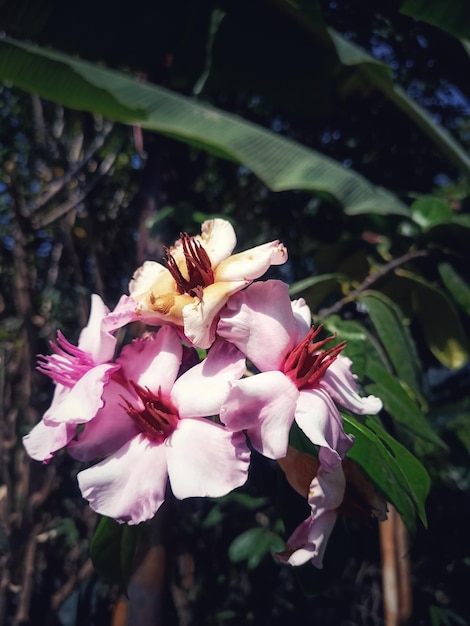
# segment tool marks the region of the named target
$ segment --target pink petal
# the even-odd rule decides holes
[[[203,223],[201,229],[201,235],[194,238],[201,243],[208,254],[211,262],[212,268],[216,267],[231,254],[236,244],[236,236],[232,225],[226,220],[218,218],[212,220],[208,220]]]
[[[202,348],[209,348],[212,344],[215,338],[215,332],[218,320],[218,314],[231,295],[242,289],[247,285],[247,281],[217,282],[204,288],[203,299],[194,298],[192,303],[183,307],[183,315],[184,331],[186,336],[194,346]]]
[[[79,473],[77,478],[83,497],[89,501],[91,508],[100,514],[111,517],[122,523],[136,524],[151,519],[164,501],[167,478],[167,466],[164,446],[150,443],[142,434],[130,441],[114,454],[96,465]]]
[[[139,304],[134,299],[126,295],[122,295],[114,310],[107,314],[102,321],[102,327],[104,331],[112,332],[126,325],[131,322],[138,321],[140,318],[138,311]]]
[[[218,334],[237,346],[253,363],[261,371],[279,370],[282,365],[287,354],[298,342],[298,327],[290,302],[287,284],[277,280],[270,280],[265,282],[257,282],[252,284],[246,289],[232,296],[225,307],[221,312],[220,319],[217,329]],[[305,334],[309,331],[309,324]]]
[[[89,461],[115,452],[130,440],[139,434],[140,430],[136,424],[128,415],[124,408],[125,400],[131,402],[135,399],[133,394],[112,379],[107,386],[103,395],[104,405],[97,413],[94,419],[87,423],[83,431],[78,435],[77,440],[71,441],[68,447],[68,451],[73,458],[82,461]]]
[[[91,307],[89,319],[87,326],[81,331],[78,343],[78,347],[82,350],[92,355],[94,363],[98,365],[110,360],[113,358],[116,345],[116,340],[114,336],[102,329],[102,321],[109,312],[109,310],[97,294],[93,294],[91,298]]]
[[[120,367],[115,364],[103,364],[91,369],[70,389],[58,385],[55,392],[51,406],[44,414],[43,419],[49,425],[62,423],[77,424],[83,424],[93,419],[97,412],[103,405],[102,397],[105,385],[109,382],[110,375]]]
[[[327,449],[319,452],[322,456],[320,460],[330,469],[339,464],[353,443],[353,438],[344,432],[341,416],[333,402],[327,393],[320,389],[302,390],[299,395],[295,415],[296,422],[310,440],[315,444]]]
[[[213,422],[200,418],[181,420],[177,428],[165,443],[169,477],[173,494],[179,499],[190,497],[220,497],[245,483],[248,475],[250,453],[246,443],[245,436],[241,433],[233,433]]]
[[[303,298],[301,298],[291,302],[292,310],[294,316],[297,329],[297,335],[293,344],[296,345],[304,339],[310,330],[312,323],[312,317],[310,309]]]
[[[308,542],[308,539],[310,530],[312,523],[311,515],[297,527],[289,538],[283,552],[275,554],[281,562],[295,566],[300,566],[312,559],[315,553],[315,545]]]
[[[41,421],[31,430],[29,434],[23,437],[23,443],[29,456],[33,459],[47,463],[53,458],[55,452],[65,447],[75,434],[76,426],[64,423],[48,425]]]
[[[254,448],[267,457],[275,459],[286,457],[287,451],[289,432],[293,420],[296,402],[299,392],[293,383],[280,372],[266,372],[232,383],[228,397],[221,409],[220,414],[221,421],[232,431],[247,430],[249,437]]]
[[[287,251],[283,244],[278,241],[272,241],[231,256],[219,264],[215,271],[215,281],[233,281],[246,280],[251,281],[263,275],[271,265],[279,265],[285,263],[288,258]]]
[[[162,393],[169,394],[178,373],[182,357],[182,346],[177,332],[169,326],[163,326],[158,332],[154,333],[143,339],[136,340],[124,347],[117,361],[121,365],[123,377],[134,381],[143,387],[147,387],[156,394],[161,386]]]
[[[352,373],[352,363],[349,358],[339,355],[326,372],[321,382],[321,386],[325,389],[338,404],[357,414],[378,414],[382,408],[382,401],[378,398],[374,396],[362,397],[357,393],[356,377]]]
[[[171,400],[178,409],[179,417],[204,417],[218,414],[221,406],[229,391],[229,383],[242,377],[246,369],[245,357],[235,346],[219,339],[211,348],[206,359],[190,369],[177,379],[171,392]]]
[[[310,485],[308,501],[311,508],[312,514],[314,517],[323,513],[324,511],[337,509],[343,501],[346,487],[346,480],[343,469],[342,464],[340,464],[331,471],[326,471],[322,465],[316,476],[312,481]]]

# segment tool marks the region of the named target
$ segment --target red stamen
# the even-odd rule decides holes
[[[202,299],[203,288],[214,283],[214,273],[212,269],[210,259],[206,251],[203,246],[185,233],[181,233],[181,239],[186,265],[188,275],[188,279],[184,278],[174,258],[167,247],[165,250],[167,257],[164,262],[176,283],[178,292],[181,294],[186,293],[194,297],[198,297]]]
[[[316,329],[312,327],[307,335],[291,352],[286,359],[283,368],[284,373],[295,383],[298,389],[305,388],[314,388],[323,377],[325,373],[346,345],[345,341],[324,351],[320,351],[323,346],[336,337],[336,334],[325,339],[315,342],[311,342],[321,331],[323,327],[320,325]]]
[[[163,443],[176,429],[179,418],[177,410],[168,398],[163,397],[160,387],[157,395],[153,394],[148,388],[143,388],[133,381],[129,380],[132,386],[144,404],[144,409],[138,409],[129,402],[128,400],[121,396],[127,406],[121,405],[138,426],[144,435],[150,440],[157,443]]]

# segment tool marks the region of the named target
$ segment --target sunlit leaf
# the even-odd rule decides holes
[[[452,209],[446,201],[440,198],[432,196],[424,196],[413,202],[410,208],[411,218],[426,231],[434,226],[451,222],[453,217]]]
[[[323,323],[328,333],[336,333],[337,337],[334,341],[339,342],[346,340],[346,346],[342,353],[345,356],[349,357],[352,361],[353,372],[360,380],[364,380],[369,364],[375,363],[383,367],[387,367],[387,360],[383,348],[369,330],[365,328],[363,324],[355,320],[344,320],[337,315],[333,315],[326,318]]]
[[[76,109],[89,111],[123,123],[137,125],[210,151],[221,157],[242,163],[255,173],[273,191],[300,189],[325,193],[343,205],[346,212],[352,214],[367,212],[408,214],[404,205],[390,193],[372,185],[360,175],[344,168],[338,163],[302,145],[236,116],[155,85],[133,79],[124,74],[65,55],[5,38],[0,40],[0,79],[54,101]]]
[[[343,414],[345,430],[355,436],[355,442],[348,454],[348,456],[357,462],[386,499],[393,504],[400,514],[411,535],[416,531],[416,514],[420,514],[424,506],[421,497],[422,493],[414,490],[407,477],[407,465],[401,462],[405,456],[414,458],[405,448],[396,442],[397,445],[392,448],[389,444],[385,445],[383,441],[369,428],[353,417]],[[414,484],[414,477],[410,481]]]
[[[457,312],[448,296],[443,292],[421,277],[405,270],[399,269],[395,273],[408,282],[413,295],[412,299],[413,303],[414,313],[420,323],[428,345],[432,353],[442,364],[451,369],[456,369],[464,365],[468,360],[468,342]]]

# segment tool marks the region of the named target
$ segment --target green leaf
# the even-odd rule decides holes
[[[284,543],[281,537],[277,534],[265,528],[259,527],[247,530],[233,540],[229,548],[229,557],[232,562],[237,562],[246,561],[248,569],[255,569],[266,555],[273,552],[281,551],[284,547]]]
[[[425,526],[426,520],[424,513],[423,488],[417,491],[415,487],[416,468],[423,466],[402,446],[395,441],[393,447],[380,438],[367,426],[350,416],[343,414],[345,431],[355,436],[355,442],[348,454],[348,456],[357,462],[387,500],[392,503],[400,514],[410,534],[414,535],[416,528],[415,514],[419,514]],[[411,467],[414,475],[408,475]]]
[[[387,360],[382,347],[377,340],[360,322],[353,320],[344,320],[337,315],[332,315],[325,319],[323,323],[326,331],[337,334],[336,342],[338,343],[346,339],[347,343],[342,353],[353,361],[353,372],[362,380],[366,374],[368,367],[370,363],[375,363],[383,367],[387,367]]]
[[[388,371],[375,364],[370,364],[366,371],[367,376],[373,380],[375,384],[367,384],[366,389],[367,393],[375,395],[381,399],[386,410],[394,419],[398,423],[406,428],[412,433],[446,449],[447,447],[434,430],[416,403],[402,386],[399,380]]]
[[[430,3],[429,0],[405,0],[400,9],[400,12],[414,18],[431,24],[448,32],[458,38],[470,39],[470,5],[467,0],[434,0]]]
[[[299,281],[291,285],[289,290],[290,296],[295,296],[301,294],[304,298],[312,311],[317,311],[326,298],[333,293],[342,293],[342,285],[349,282],[346,276],[342,274],[332,274],[324,274],[317,276],[312,276]]]
[[[467,339],[458,314],[449,298],[446,294],[421,277],[402,269],[397,269],[396,274],[408,282],[408,288],[412,288],[412,298],[414,314],[419,321],[426,339],[427,344],[434,355],[442,364],[451,369],[461,368],[469,359]]]
[[[425,503],[429,493],[431,485],[430,478],[426,470],[419,460],[397,441],[381,426],[377,420],[371,417],[367,417],[365,423],[379,438],[388,449],[397,461],[409,485],[414,498],[419,516],[425,526],[427,526],[427,522],[425,508]]]
[[[405,206],[390,193],[371,184],[360,175],[344,168],[338,163],[304,146],[245,120],[161,87],[133,79],[124,74],[65,55],[5,38],[0,40],[0,79],[51,100],[76,109],[98,113],[110,119],[159,132],[245,165],[250,169],[273,191],[300,189],[324,193],[342,204],[346,213],[355,214],[367,212],[407,214]]]
[[[121,524],[108,517],[102,517],[91,540],[90,551],[91,559],[96,570],[106,582],[119,584],[125,590],[132,571],[133,560],[138,537],[141,527]]]
[[[470,456],[470,413],[466,413],[458,415],[447,423],[446,427],[455,433],[458,438],[467,451]]]
[[[423,196],[414,202],[410,208],[411,216],[414,222],[418,224],[426,231],[435,226],[441,224],[452,223],[453,215],[452,209],[446,201],[440,198],[432,196]]]
[[[457,303],[467,315],[470,315],[470,286],[453,267],[450,263],[440,263],[438,266],[438,271],[445,286],[452,295]]]
[[[366,306],[370,317],[388,357],[395,371],[404,383],[408,385],[417,398],[421,398],[420,365],[417,355],[415,346],[408,328],[405,324],[401,310],[387,297],[379,292],[368,291],[357,299]]]

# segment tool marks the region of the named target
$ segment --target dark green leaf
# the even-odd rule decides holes
[[[448,32],[458,38],[470,39],[470,5],[467,0],[434,0],[430,2],[427,0],[405,0],[401,7],[400,12],[404,14],[429,23]]]
[[[415,346],[408,328],[404,321],[402,312],[388,297],[378,292],[369,291],[357,299],[366,306],[371,319],[388,357],[395,371],[401,379],[412,390],[416,397],[421,398],[420,367]]]
[[[415,534],[416,524],[415,517],[423,511],[424,504],[420,498],[421,491],[417,492],[413,489],[414,477],[411,477],[411,485],[406,474],[408,465],[402,462],[405,457],[415,458],[406,449],[397,442],[393,449],[389,444],[385,445],[372,430],[353,417],[343,414],[345,431],[355,436],[355,442],[348,454],[348,456],[357,462],[386,499],[393,504],[402,517],[405,524],[411,535]]]
[[[134,555],[140,527],[121,524],[108,517],[102,517],[96,529],[90,545],[90,555],[95,569],[106,582],[119,584],[125,590],[131,574]]]
[[[232,562],[237,562],[246,561],[248,569],[252,569],[256,568],[264,557],[270,553],[282,550],[284,546],[284,542],[280,536],[265,528],[260,527],[249,529],[234,539],[229,548],[229,556]]]
[[[394,419],[398,423],[406,428],[412,433],[429,441],[441,447],[446,448],[445,444],[436,433],[416,403],[407,391],[403,387],[398,379],[386,370],[375,364],[370,364],[366,370],[367,376],[373,380],[375,384],[370,384],[366,386],[367,393],[375,395],[381,399],[386,410]]]
[[[470,286],[453,267],[450,263],[440,263],[438,266],[438,271],[445,286],[452,295],[460,307],[470,316]]]
[[[412,491],[420,518],[425,526],[427,525],[425,507],[425,503],[430,490],[431,482],[428,474],[424,467],[416,457],[411,454],[408,450],[386,432],[376,419],[369,417],[366,420],[366,424],[379,438],[390,451],[397,461]]]

